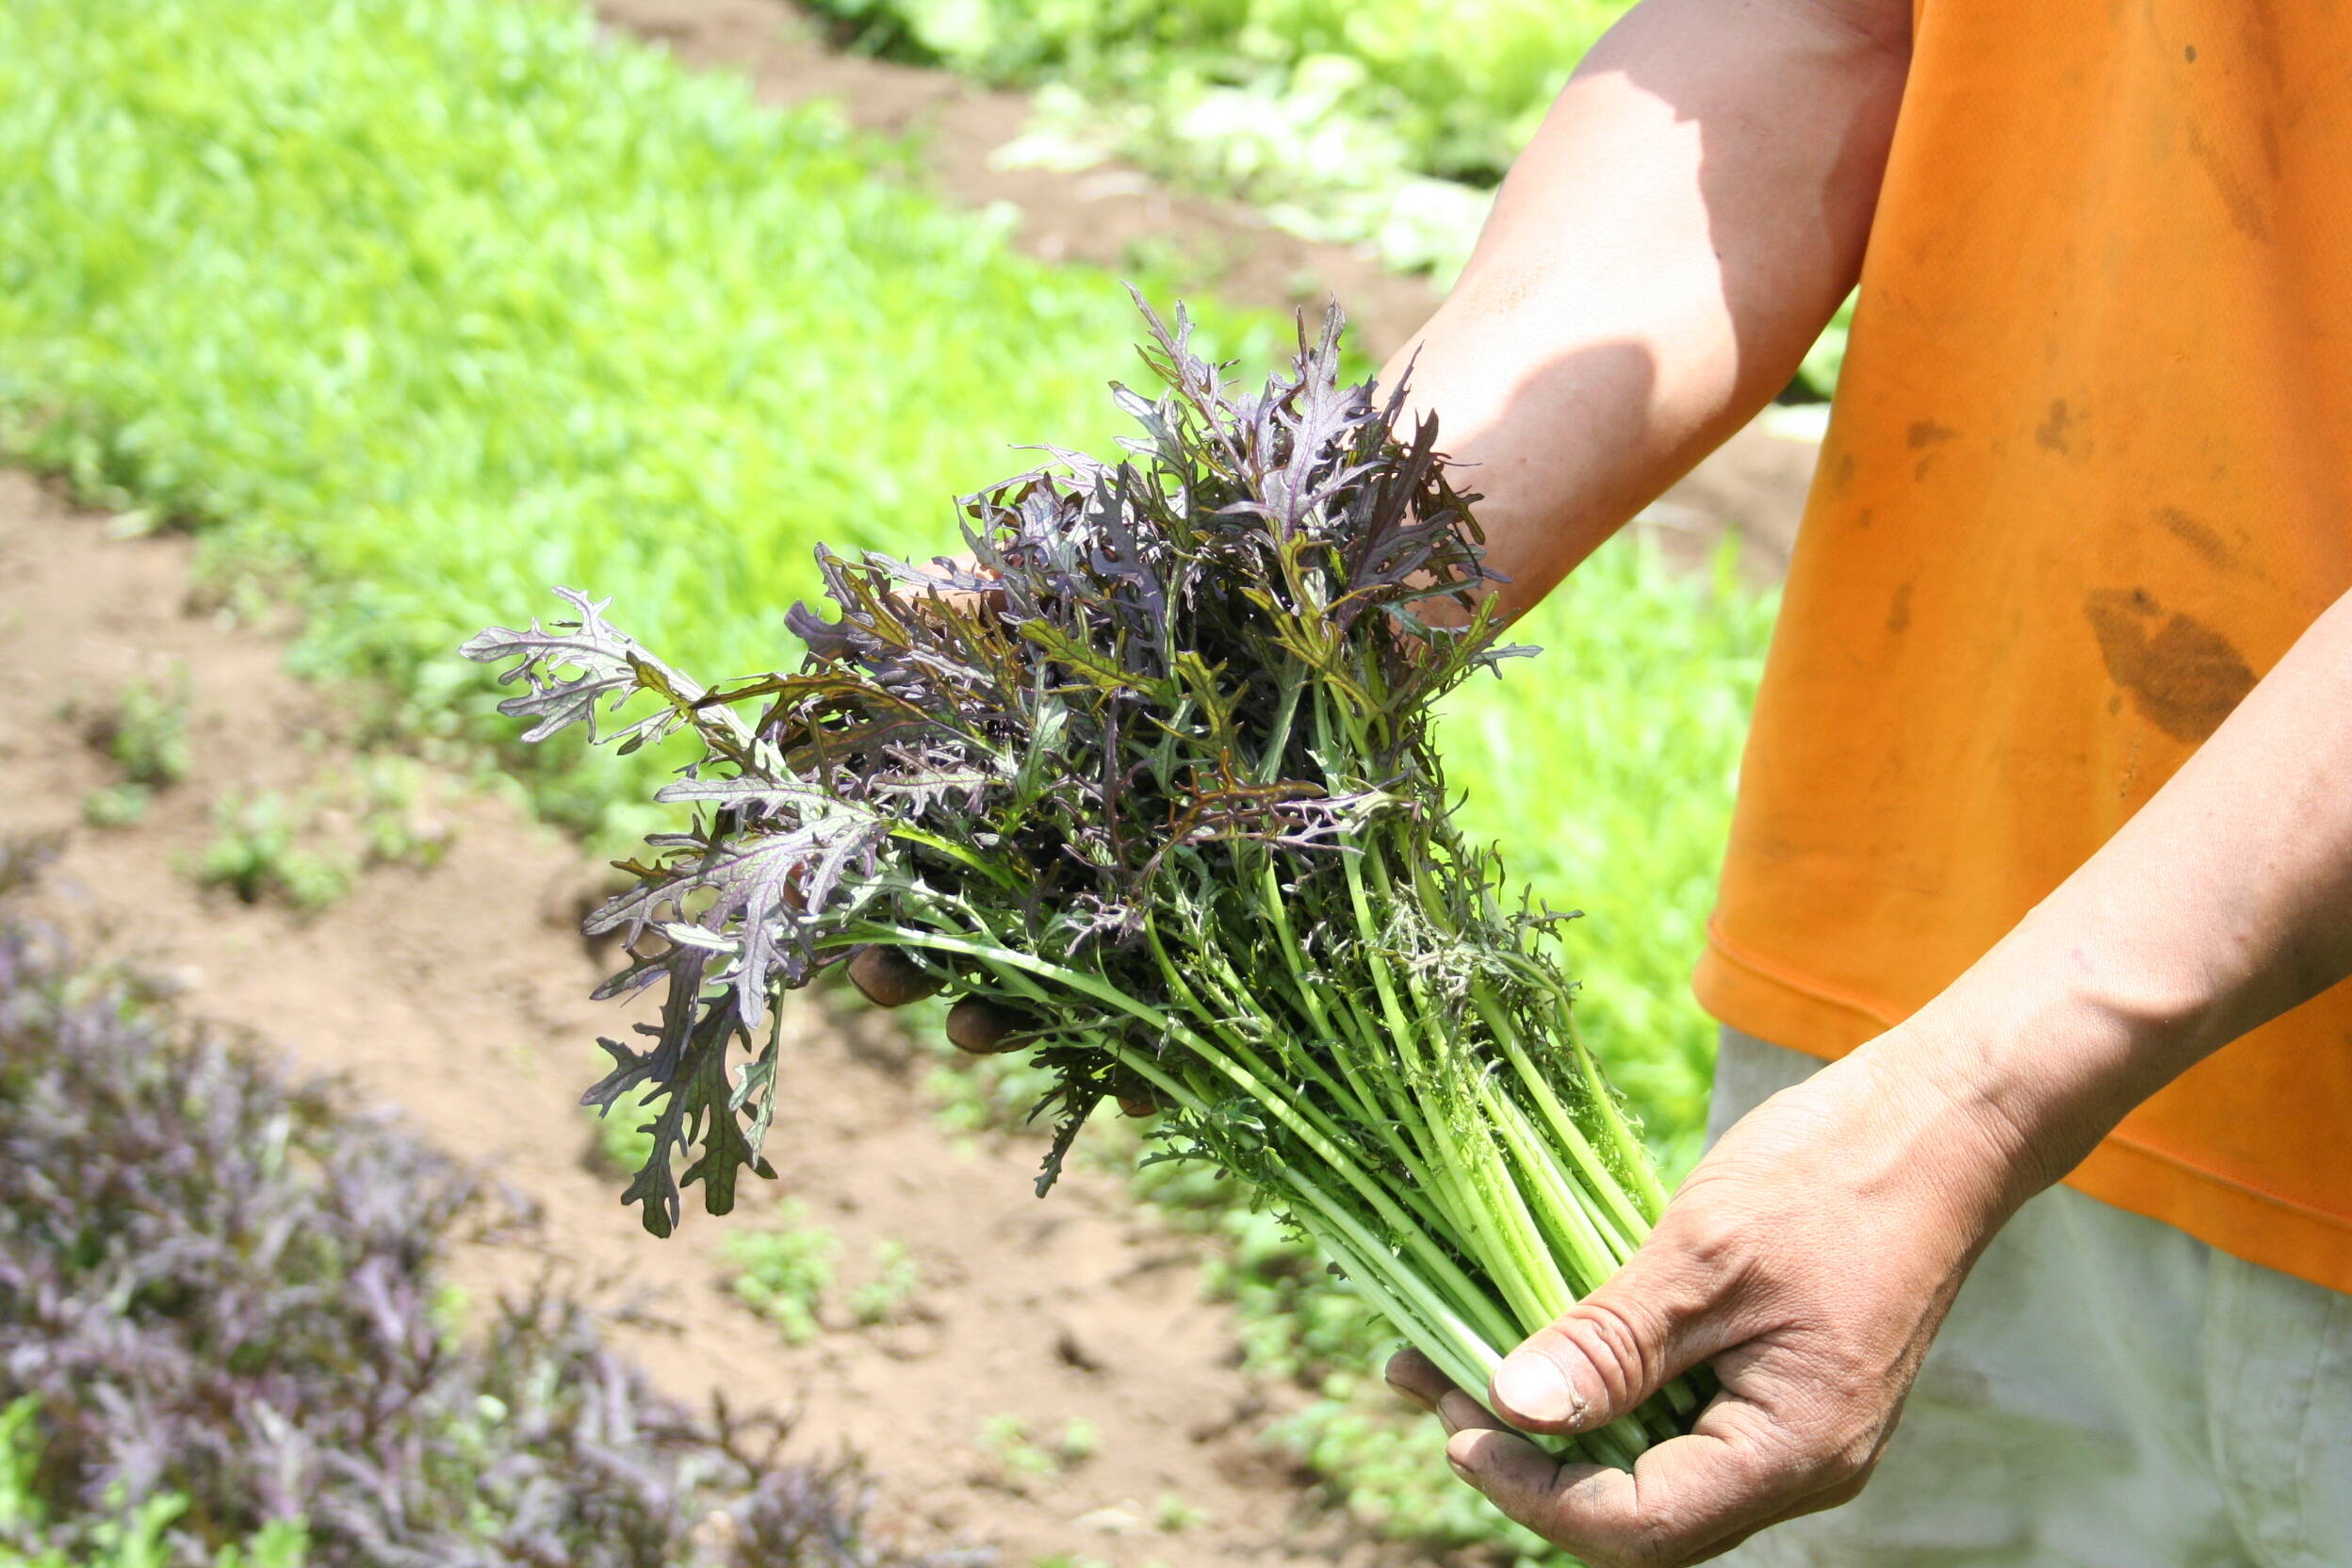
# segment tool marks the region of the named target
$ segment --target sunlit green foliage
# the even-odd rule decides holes
[[[1126,299],[1108,277],[1043,268],[1009,252],[998,219],[954,211],[906,187],[889,151],[852,138],[828,108],[766,113],[734,78],[691,76],[651,52],[602,43],[578,8],[504,0],[24,0],[0,17],[0,404],[15,411],[14,449],[69,472],[94,496],[164,515],[211,519],[209,561],[294,568],[316,607],[304,650],[314,666],[384,674],[413,694],[412,723],[454,728],[478,680],[447,652],[465,632],[572,580],[627,584],[635,601],[677,605],[695,660],[711,669],[766,668],[780,645],[779,607],[811,585],[811,545],[953,545],[948,497],[996,476],[1017,440],[1099,441],[1111,427],[1100,385],[1134,367]],[[613,794],[546,784],[544,802],[592,825]],[[1224,339],[1264,361],[1276,335],[1227,320]]]
[[[1584,52],[1630,4],[1629,0],[1215,0],[1205,4],[1134,0],[819,0],[819,7],[858,27],[871,46],[892,48],[1001,80],[1022,82],[1051,74],[1137,93],[1154,84],[1237,85],[1271,81],[1293,91],[1317,90],[1316,76],[1341,79],[1333,109],[1393,125],[1417,172],[1492,184]]]
[[[999,157],[1067,168],[1123,155],[1167,180],[1255,204],[1277,225],[1315,239],[1365,245],[1392,267],[1450,278],[1469,253],[1494,185],[1572,69],[1629,0],[1485,0],[1463,6],[1434,0],[1224,0],[1202,6],[1135,0],[818,0],[861,45],[1033,89],[1035,114],[1027,133]]]
[[[998,157],[1068,169],[1119,155],[1170,182],[1257,205],[1276,225],[1314,239],[1364,246],[1390,267],[1449,282],[1472,250],[1494,188],[1575,67],[1633,0],[811,0],[856,45],[1033,90],[1031,128]],[[1825,332],[1796,377],[1800,398],[1826,399],[1834,388],[1846,340],[1847,310]]]

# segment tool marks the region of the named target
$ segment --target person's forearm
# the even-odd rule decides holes
[[[1533,604],[1582,558],[1776,394],[1857,276],[1908,58],[1908,5],[1874,0],[1643,0],[1589,54],[1508,178],[1474,255],[1446,302],[1381,373],[1388,385],[1411,364],[1411,406],[1440,415],[1442,449],[1469,469],[1494,566],[1512,580],[1502,599],[1512,613]]]
[[[2326,612],[2212,737],[2117,834],[1934,1004],[1872,1046],[1897,1076],[1936,1078],[1972,1098],[2019,1153],[2003,1202],[2014,1202],[2066,1174],[2134,1106],[2210,1053],[2352,973],[2352,596]]]

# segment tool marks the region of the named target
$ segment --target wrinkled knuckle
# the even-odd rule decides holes
[[[1842,1446],[1819,1456],[1806,1467],[1803,1479],[1807,1488],[1815,1490],[1841,1485],[1860,1473],[1868,1460],[1850,1448]]]
[[[1805,1500],[1801,1512],[1811,1513],[1839,1508],[1854,1500],[1865,1490],[1875,1467],[1873,1463],[1864,1465],[1861,1469],[1842,1480],[1812,1493]]]
[[[1743,1273],[1752,1249],[1752,1229],[1737,1216],[1715,1204],[1694,1206],[1677,1224],[1673,1234],[1674,1245],[1703,1277],[1719,1280]]]
[[[1607,1396],[1618,1408],[1648,1383],[1656,1358],[1651,1336],[1627,1314],[1602,1300],[1578,1303],[1560,1324],[1560,1331],[1601,1380]]]

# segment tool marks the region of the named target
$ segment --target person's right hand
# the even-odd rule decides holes
[[[1391,1383],[1445,1422],[1451,1465],[1508,1515],[1598,1568],[1684,1568],[1726,1551],[1763,1527],[1846,1501],[1861,1489],[1892,1430],[1920,1359],[1978,1250],[2041,1176],[2001,1122],[1921,1074],[1883,1071],[1866,1051],[1767,1101],[1732,1128],[1682,1185],[1647,1241],[1614,1277],[1509,1356],[1491,1381],[1492,1413],[1414,1351],[1399,1352],[1388,1368]],[[1689,1434],[1651,1447],[1630,1472],[1556,1460],[1518,1434],[1585,1432],[1633,1411],[1676,1374],[1711,1361],[1723,1386]]]

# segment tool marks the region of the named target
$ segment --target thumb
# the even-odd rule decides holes
[[[1723,1294],[1720,1273],[1665,1238],[1655,1235],[1604,1284],[1526,1341],[1502,1363],[1491,1379],[1492,1409],[1516,1427],[1542,1433],[1589,1430],[1629,1413],[1682,1371],[1737,1342],[1719,1309]]]

